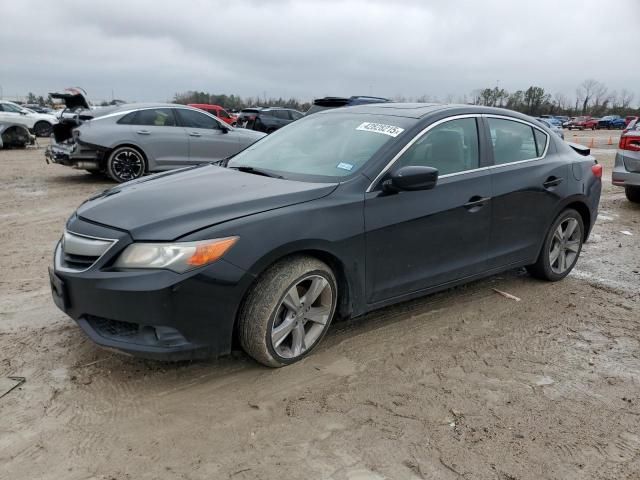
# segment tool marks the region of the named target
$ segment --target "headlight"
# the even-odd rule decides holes
[[[239,237],[235,236],[223,238],[193,242],[163,243],[135,243],[130,245],[124,250],[115,263],[114,268],[131,269],[167,269],[180,273],[211,263],[219,259],[235,244]]]

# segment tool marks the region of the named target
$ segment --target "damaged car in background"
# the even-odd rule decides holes
[[[24,125],[8,123],[0,123],[0,149],[20,148],[24,148],[29,145],[33,145],[35,142],[35,138]]]
[[[146,173],[164,171],[207,162],[215,162],[234,155],[264,136],[264,133],[234,128],[210,114],[198,109],[182,105],[170,104],[128,104],[87,111],[88,103],[82,104],[79,97],[71,96],[64,99],[67,107],[54,131],[52,143],[45,153],[47,161],[99,174],[105,174],[113,180],[120,183],[138,178]]]

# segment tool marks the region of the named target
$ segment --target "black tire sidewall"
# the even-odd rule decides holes
[[[337,287],[335,279],[331,273],[323,270],[314,270],[305,273],[289,283],[289,284],[279,297],[275,308],[271,313],[267,324],[266,333],[264,340],[265,344],[270,355],[278,362],[284,365],[288,365],[296,362],[307,356],[322,340],[326,334],[332,322],[335,313],[337,302]],[[272,330],[280,305],[288,291],[296,284],[304,278],[313,275],[319,275],[326,279],[329,283],[333,292],[332,306],[328,321],[318,339],[300,356],[292,358],[281,357],[275,350],[272,343],[271,334]]]
[[[584,224],[581,216],[576,210],[568,209],[560,214],[553,223],[547,234],[541,253],[540,262],[546,278],[552,281],[557,281],[563,279],[572,271],[576,264],[581,253],[584,241]],[[580,246],[574,261],[566,271],[560,274],[557,273],[552,270],[549,260],[549,252],[554,233],[560,224],[568,218],[573,218],[577,220],[580,230]]]
[[[51,135],[53,126],[48,122],[44,120],[40,120],[34,124],[33,131],[35,135],[41,138],[45,138]],[[48,134],[41,134],[37,131],[39,126],[46,126]]]
[[[640,203],[640,186],[631,186],[627,185],[626,187],[625,185],[625,194],[627,198],[630,202],[636,203]]]

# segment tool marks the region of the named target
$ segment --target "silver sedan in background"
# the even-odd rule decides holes
[[[55,127],[52,143],[45,153],[48,161],[96,173],[103,173],[118,183],[142,177],[145,173],[163,171],[208,162],[218,161],[237,153],[264,136],[261,132],[234,128],[212,115],[195,108],[174,104],[129,104],[110,109],[105,109],[92,118],[83,120],[77,116],[66,119]]]

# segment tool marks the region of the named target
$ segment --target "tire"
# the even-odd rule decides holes
[[[121,183],[139,178],[146,172],[147,166],[145,157],[143,153],[135,147],[126,146],[122,146],[114,149],[109,156],[106,165],[106,172],[109,178],[116,182]]]
[[[52,134],[53,126],[49,122],[45,121],[39,121],[34,124],[33,130],[34,134],[38,137],[48,137]]]
[[[582,218],[576,210],[566,209],[556,218],[547,234],[536,263],[527,267],[530,274],[537,278],[549,281],[559,281],[569,274],[578,260],[584,240],[584,226]],[[567,236],[568,225],[572,225],[571,233]],[[557,257],[553,252],[558,251]],[[551,260],[554,255],[556,260]],[[564,230],[563,235],[559,234]]]
[[[299,361],[311,352],[320,342],[328,330],[334,315],[337,302],[337,286],[334,274],[326,264],[312,257],[294,255],[275,264],[263,273],[251,289],[242,305],[238,319],[238,332],[240,343],[245,352],[261,364],[270,367],[281,367]],[[305,304],[305,297],[313,285],[318,294],[311,304]]]
[[[628,200],[634,203],[640,203],[640,186],[625,186],[625,193]]]

